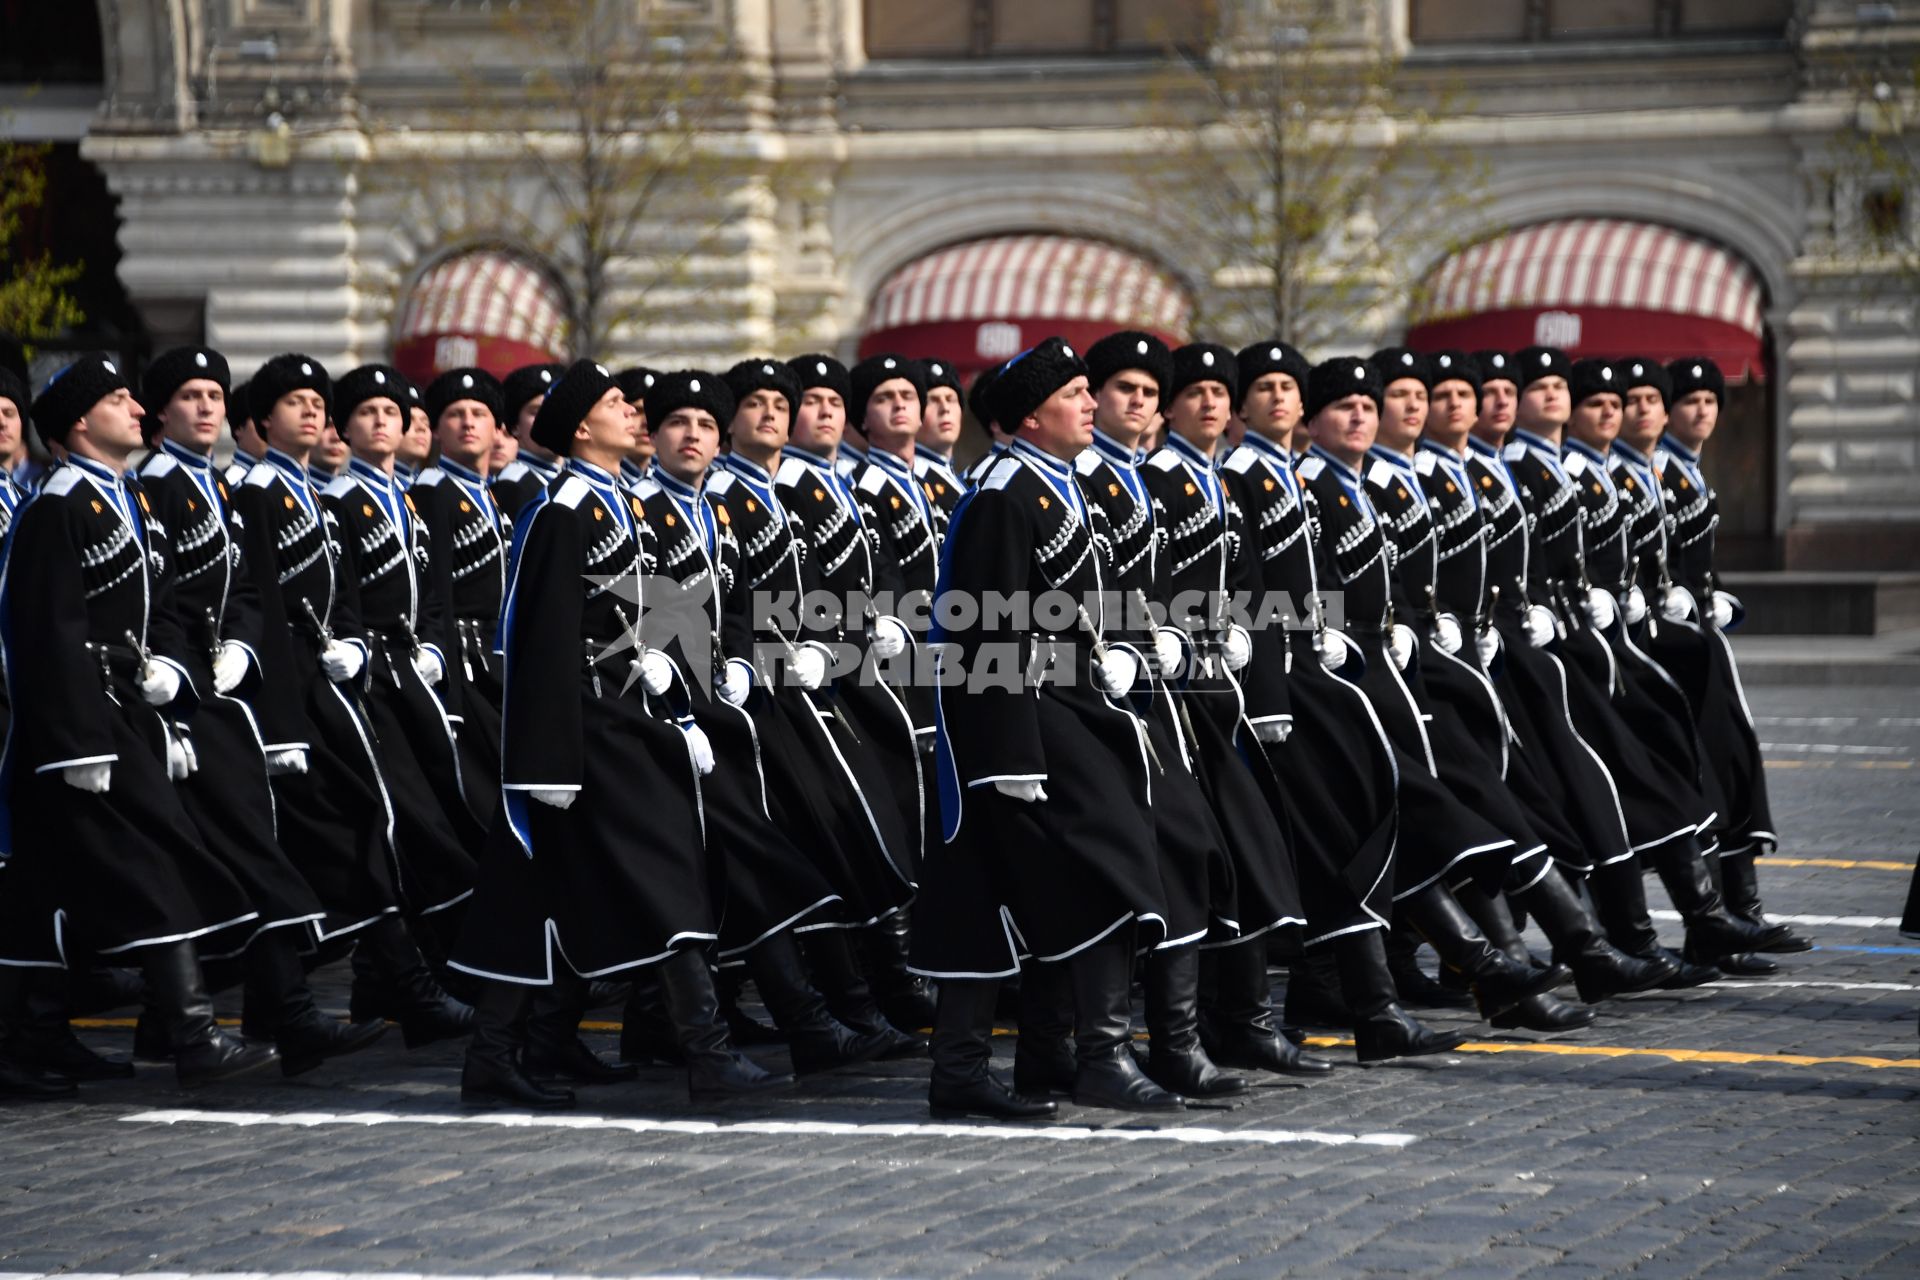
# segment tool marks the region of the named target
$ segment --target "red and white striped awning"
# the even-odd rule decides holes
[[[910,356],[944,355],[968,374],[1006,359],[1054,333],[1079,346],[1118,328],[1139,328],[1178,342],[1184,339],[1192,303],[1176,279],[1146,258],[1098,241],[1061,235],[1025,234],[975,240],[940,249],[900,269],[884,281],[871,299],[860,354],[894,350]]]
[[[1537,342],[1564,347],[1579,355],[1676,357],[1691,354],[1712,356],[1732,378],[1761,371],[1764,287],[1756,271],[1736,254],[1706,239],[1655,224],[1613,219],[1568,219],[1526,227],[1470,247],[1448,258],[1431,276],[1407,343],[1419,347],[1517,347]]]
[[[423,383],[447,369],[477,365],[499,376],[525,364],[562,359],[567,351],[568,309],[560,288],[543,268],[526,258],[499,250],[479,250],[447,258],[424,272],[407,296],[394,327],[394,365],[409,377]]]

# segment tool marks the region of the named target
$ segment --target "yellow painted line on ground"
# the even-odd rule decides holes
[[[1912,770],[1916,764],[1914,760],[1861,761],[1811,760],[1767,758],[1763,762],[1767,769],[1830,769],[1839,768],[1881,770]]]
[[[1534,1053],[1569,1056],[1623,1057],[1641,1055],[1662,1057],[1673,1061],[1739,1065],[1751,1064],[1796,1066],[1853,1065],[1875,1068],[1920,1069],[1920,1058],[1896,1059],[1861,1056],[1821,1056],[1557,1043],[1470,1042],[1460,1046],[1456,1052],[1473,1053]],[[1350,1047],[1355,1042],[1346,1038],[1309,1036],[1306,1043],[1312,1047]]]
[[[1796,858],[1768,855],[1763,859],[1766,866],[1838,868],[1843,869],[1861,869],[1908,873],[1915,869],[1911,862],[1825,858]]]

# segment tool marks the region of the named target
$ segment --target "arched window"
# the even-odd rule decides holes
[[[416,281],[399,310],[393,333],[393,363],[401,372],[423,385],[447,369],[474,366],[499,376],[523,365],[564,359],[568,351],[568,308],[561,287],[544,268],[526,257],[501,249],[480,249],[457,254],[434,264]]]

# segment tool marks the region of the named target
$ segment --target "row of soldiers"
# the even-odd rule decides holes
[[[723,374],[553,366],[445,373],[422,393],[385,365],[331,379],[310,356],[275,358],[235,397],[218,352],[184,348],[153,362],[137,399],[107,359],[78,361],[32,403],[34,424],[65,460],[14,519],[0,596],[11,707],[0,922],[8,1091],[45,1094],[125,1067],[87,1052],[65,1029],[75,967],[140,964],[152,1042],[191,1084],[278,1062],[289,1075],[370,1043],[394,1017],[411,1045],[472,1032],[462,1084],[468,1102],[550,1108],[648,1063],[684,1064],[696,1096],[784,1085],[735,1048],[765,1031],[730,1007],[728,975],[751,974],[800,1073],[926,1052],[931,1021],[936,1112],[1010,1117],[1051,1115],[1050,1093],[1137,1110],[1245,1091],[1241,1070],[1325,1073],[1270,1004],[1268,948],[1293,953],[1286,1022],[1352,1028],[1362,1061],[1454,1048],[1403,1004],[1449,998],[1410,959],[1423,938],[1496,1025],[1565,1030],[1594,1016],[1550,994],[1572,978],[1583,1001],[1772,967],[1759,953],[1808,945],[1762,916],[1752,858],[1772,845],[1758,753],[1724,634],[1738,608],[1712,581],[1713,497],[1697,466],[1722,390],[1709,362],[1569,361],[1560,352],[1381,354],[1313,367],[1286,344],[1167,346],[1129,331],[1078,354],[1056,338],[977,378],[966,398],[996,445],[963,479],[950,462],[964,392],[948,362],[877,355],[849,370],[828,355],[746,361]],[[945,608],[951,601],[1051,592],[1085,600],[1071,617],[1014,619]],[[355,976],[348,1022],[317,1012],[303,974],[350,946]],[[1019,976],[1014,1089],[986,1072],[1000,983]],[[577,1037],[587,1007],[626,999],[620,1063],[606,1063]],[[1656,871],[1688,924],[1684,954],[1659,947],[1641,869]],[[247,1025],[233,1038],[212,1022],[207,972],[244,974]],[[439,453],[409,484],[399,455],[419,416]],[[1515,909],[1541,922],[1556,958],[1541,964],[1521,943]],[[1144,971],[1148,1051],[1132,1052],[1130,996]],[[1287,619],[1232,613],[1235,596],[1296,603]],[[239,449],[224,474],[211,461],[223,419]],[[1000,649],[1013,654],[1014,680],[976,680]],[[351,456],[322,462],[332,432]]]

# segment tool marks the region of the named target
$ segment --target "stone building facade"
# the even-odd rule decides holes
[[[1422,280],[1449,269],[1448,246],[1579,219],[1657,228],[1705,246],[1711,274],[1748,280],[1753,367],[1716,452],[1732,546],[1753,567],[1911,568],[1920,546],[1920,341],[1914,276],[1867,243],[1866,224],[1915,223],[1913,192],[1850,156],[1874,84],[1899,109],[1913,91],[1920,4],[1813,0],[1324,0],[1347,42],[1397,51],[1408,87],[1447,85],[1464,104],[1434,134],[1487,172],[1461,225],[1393,267],[1398,279]],[[611,295],[645,300],[592,353],[611,360],[718,365],[760,351],[857,350],[876,324],[919,323],[963,363],[983,363],[1051,321],[1105,319],[1099,298],[1072,298],[1074,263],[1104,262],[1155,291],[1162,328],[1233,280],[1233,263],[1193,260],[1193,246],[1160,242],[1134,175],[1157,142],[1134,110],[1170,39],[1196,38],[1198,5],[1169,0],[605,0],[639,31],[660,23],[722,39],[738,85],[717,145],[731,167],[703,196],[714,231],[665,271],[659,254],[631,252],[606,265]],[[461,105],[477,67],[509,104],[532,56],[501,38],[505,0],[98,0],[101,76],[79,148],[119,201],[118,276],[153,348],[201,338],[229,351],[238,372],[293,346],[342,366],[403,351],[415,363],[469,358],[491,339],[567,348],[564,323],[506,322],[458,291],[476,273],[527,293],[515,313],[558,312],[581,286],[554,251],[566,214],[499,138],[478,138]],[[464,167],[463,182],[523,211],[512,229],[422,200],[418,175]],[[1370,350],[1425,320],[1390,297],[1340,344]],[[1520,298],[1547,336],[1579,335],[1581,294]],[[690,213],[666,199],[640,241],[672,243]],[[23,101],[7,127],[28,136],[51,116]],[[1272,0],[1231,0],[1255,34]],[[1629,304],[1664,308],[1656,278]]]

